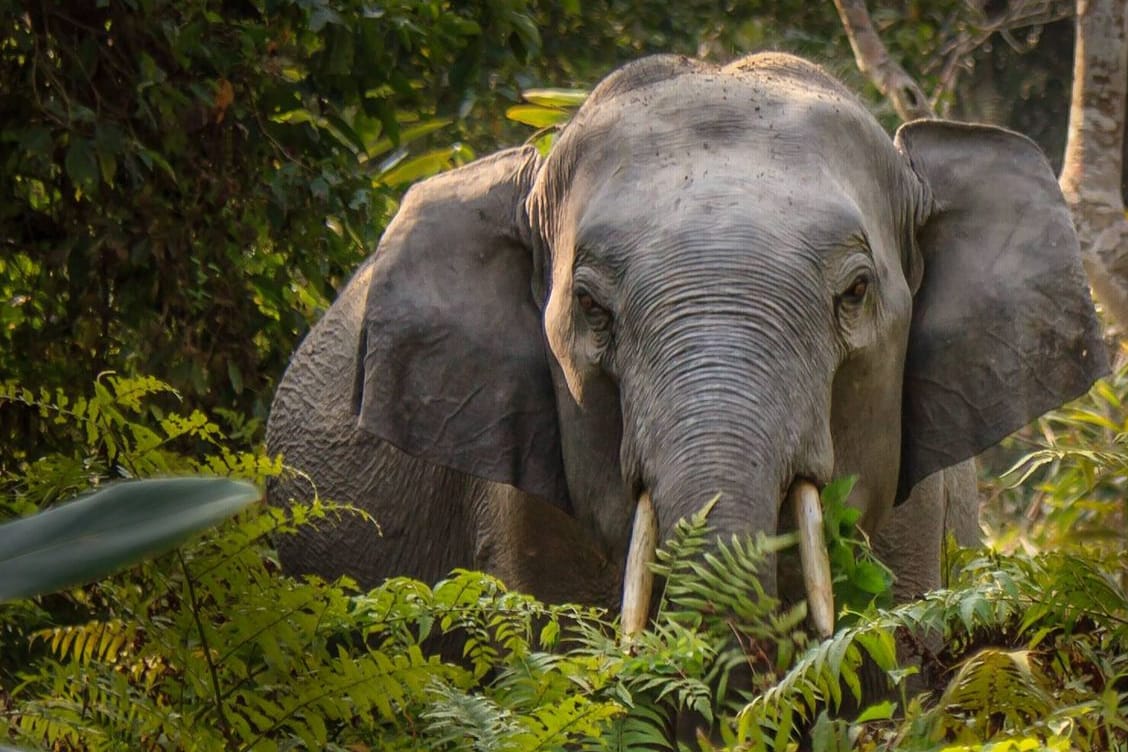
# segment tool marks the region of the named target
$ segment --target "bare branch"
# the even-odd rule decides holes
[[[834,0],[838,12],[852,47],[858,67],[892,103],[899,116],[905,121],[923,118],[933,118],[934,114],[927,97],[916,82],[889,54],[873,26],[864,0]]]
[[[989,29],[993,31],[1011,30],[1028,26],[1043,24],[1069,17],[1074,13],[1074,0],[1009,0],[1000,3],[996,0],[965,0],[966,4],[971,10],[977,27],[983,30]]]
[[[984,0],[965,0],[968,11],[968,21],[948,43],[944,45],[940,54],[923,68],[925,74],[940,67],[941,71],[938,82],[932,93],[931,104],[934,110],[945,95],[954,89],[960,70],[971,68],[971,54],[997,32],[1012,40],[1011,33],[1019,29],[1049,24],[1073,16],[1074,12],[1074,0],[1011,0],[1001,3]]]
[[[955,11],[945,24],[951,37],[941,46],[939,53],[923,68],[924,74],[939,70],[938,81],[930,98],[926,98],[918,84],[889,54],[873,25],[864,0],[835,0],[835,5],[854,52],[858,67],[893,104],[900,117],[905,120],[935,116],[945,95],[954,89],[960,72],[971,67],[971,54],[996,33],[1000,33],[1013,46],[1019,43],[1011,33],[1019,29],[1047,24],[1073,15],[1073,0],[965,0],[963,11]]]

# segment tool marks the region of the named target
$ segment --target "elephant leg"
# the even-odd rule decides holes
[[[983,542],[979,523],[980,501],[977,483],[976,464],[974,458],[944,470],[946,502],[945,535],[951,533],[961,547],[975,547]]]
[[[974,460],[968,460],[928,476],[915,486],[909,498],[894,510],[873,539],[875,553],[895,572],[894,599],[898,604],[945,585],[947,563],[944,554],[946,537],[950,532],[961,546],[972,546],[979,542],[978,514],[979,504]],[[922,655],[934,654],[942,648],[940,636],[931,635],[915,646],[901,645],[902,662],[918,662]],[[871,663],[866,678],[867,696],[881,697],[881,687],[886,686],[886,678]],[[909,678],[909,692],[925,690],[931,680],[926,659],[921,667],[925,672]]]
[[[974,460],[968,460],[928,476],[915,486],[908,499],[900,506],[893,510],[873,538],[874,548],[879,558],[891,568],[895,575],[894,598],[896,602],[903,602],[942,585],[944,579],[943,562],[944,540],[950,531],[961,546],[977,545],[979,538],[978,518],[979,506]]]

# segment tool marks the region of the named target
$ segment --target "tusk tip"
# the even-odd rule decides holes
[[[638,500],[624,576],[621,627],[623,637],[627,641],[645,629],[649,614],[653,582],[653,575],[649,568],[650,563],[654,561],[657,546],[658,530],[657,516],[649,492],[643,492]]]
[[[811,623],[819,637],[824,639],[832,635],[834,630],[834,607],[830,566],[823,528],[824,524],[818,488],[811,481],[800,480],[794,483],[791,491],[800,541],[799,550],[808,605],[808,615]]]

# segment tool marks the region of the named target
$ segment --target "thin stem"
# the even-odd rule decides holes
[[[216,711],[221,732],[229,745],[234,745],[237,741],[234,737],[224,711],[221,689],[217,670],[212,657],[205,630],[200,615],[201,610],[195,591],[193,580],[182,553],[178,550],[177,555],[184,573],[192,614],[198,630],[204,657],[208,667],[213,687]]]

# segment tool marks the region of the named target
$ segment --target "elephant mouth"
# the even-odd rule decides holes
[[[795,478],[788,491],[790,505],[795,511],[796,527],[799,537],[799,551],[810,621],[819,637],[825,638],[833,634],[834,608],[829,561],[824,534],[823,516],[818,486],[808,479]],[[621,621],[624,636],[628,638],[642,631],[646,627],[653,587],[653,576],[649,564],[654,561],[658,540],[658,520],[649,491],[643,490],[637,501],[624,576]]]

